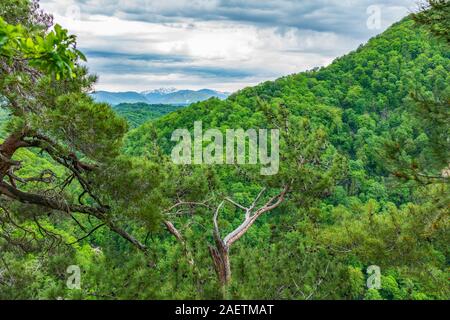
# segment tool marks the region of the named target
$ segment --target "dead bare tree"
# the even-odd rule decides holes
[[[266,188],[262,189],[249,208],[237,203],[230,198],[226,198],[216,209],[213,220],[214,224],[214,238],[215,246],[210,245],[209,250],[214,263],[215,269],[219,280],[222,286],[226,286],[231,280],[231,268],[229,254],[231,246],[243,236],[262,215],[275,209],[281,205],[285,200],[290,187],[289,185],[286,185],[279,194],[269,199],[262,207],[257,208],[258,203],[266,191]],[[219,214],[226,201],[245,212],[244,220],[242,224],[222,239],[218,222]]]
[[[209,244],[209,251],[213,261],[215,270],[219,281],[222,286],[226,286],[231,280],[231,268],[229,255],[230,247],[243,236],[262,215],[275,209],[281,205],[285,200],[291,185],[286,185],[278,194],[272,197],[263,205],[257,208],[257,206],[267,189],[264,187],[254,200],[252,204],[248,207],[241,205],[229,198],[225,198],[216,209],[213,218],[213,233],[215,246]],[[218,222],[219,214],[226,201],[245,212],[243,223],[222,239]],[[191,253],[187,251],[187,247],[186,240],[180,232],[171,221],[165,220],[163,223],[169,233],[173,235],[180,244],[185,248],[185,252],[190,264],[194,266],[193,258]],[[200,203],[180,201],[173,206],[165,211],[166,216],[175,209],[187,206],[191,209],[200,206],[210,209],[213,209],[205,202]],[[177,210],[176,214],[183,215],[184,211]]]

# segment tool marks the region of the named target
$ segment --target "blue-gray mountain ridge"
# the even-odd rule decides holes
[[[221,99],[225,99],[231,94],[226,92],[221,92],[209,89],[204,89],[196,91],[192,90],[179,90],[172,88],[163,88],[149,91],[139,92],[130,91],[128,92],[119,92],[97,91],[91,94],[94,99],[98,102],[108,103],[112,105],[117,105],[123,103],[139,103],[156,104],[179,105],[188,105],[192,103],[208,100],[213,97]]]

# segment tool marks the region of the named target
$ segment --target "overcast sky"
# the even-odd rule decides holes
[[[355,49],[371,37],[382,32],[390,25],[417,8],[417,0],[225,0],[41,0],[42,7],[54,15],[56,21],[78,36],[79,47],[86,53],[90,70],[100,76],[97,90],[122,91],[141,91],[164,87],[174,87],[180,89],[196,89],[207,88],[225,91],[232,91],[267,80],[272,80],[282,76],[329,64],[333,59]]]

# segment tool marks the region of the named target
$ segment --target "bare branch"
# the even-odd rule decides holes
[[[107,224],[103,223],[99,225],[92,230],[85,236],[79,239],[74,242],[68,244],[68,245],[72,245],[82,241],[83,240],[89,237],[96,231],[100,228],[106,225]]]
[[[185,241],[183,237],[180,232],[176,229],[172,222],[168,221],[165,221],[163,222],[167,229],[180,243],[184,244]]]
[[[229,202],[235,206],[245,211],[249,211],[250,209],[239,204],[233,200],[227,197],[227,198],[224,199]]]
[[[48,169],[42,171],[38,177],[23,178],[16,175],[15,175],[14,171],[18,168],[13,166],[9,170],[7,175],[13,180],[18,181],[25,184],[31,182],[36,182],[49,183],[53,182],[56,176],[54,172]]]
[[[221,239],[220,234],[220,232],[218,224],[218,216],[220,211],[224,204],[224,202],[222,201],[216,210],[216,211],[213,218],[214,228],[214,232],[215,238],[220,239]]]
[[[278,207],[284,200],[289,188],[290,187],[286,186],[281,193],[275,196],[268,201],[264,206],[260,208],[252,215],[250,210],[246,209],[246,213],[244,222],[237,228],[225,237],[223,241],[226,246],[231,246],[235,242],[241,238],[261,215]],[[259,200],[265,191],[264,188],[257,197],[252,205],[253,210]]]
[[[179,207],[186,206],[192,207],[199,206],[205,207],[209,209],[210,207],[206,204],[206,200],[205,202],[193,202],[181,201],[181,200],[169,208],[165,210],[164,209],[164,213],[168,213],[172,212],[175,209]]]
[[[250,211],[254,209],[256,206],[258,202],[264,193],[265,193],[266,189],[265,187],[264,187],[255,199],[253,203],[249,209],[250,209]]]
[[[106,214],[108,207],[97,207],[82,205],[69,204],[60,200],[47,197],[37,194],[23,192],[4,182],[0,182],[0,193],[10,198],[18,201],[22,203],[37,205],[56,210],[66,212],[77,212],[95,216],[97,218],[105,223],[110,229],[118,234],[145,253],[147,252],[146,246],[141,243],[136,239],[114,223]]]

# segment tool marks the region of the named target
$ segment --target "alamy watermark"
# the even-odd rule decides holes
[[[75,265],[72,265],[67,268],[66,272],[71,275],[67,278],[67,280],[66,284],[68,289],[73,290],[80,290],[81,288],[81,270],[79,266]]]
[[[81,20],[81,9],[79,6],[75,5],[70,5],[72,6],[68,6],[65,13],[65,16],[73,20]]]
[[[369,30],[378,30],[382,28],[382,23],[381,6],[379,5],[372,5],[368,7],[366,11],[369,16],[366,23]]]
[[[191,133],[186,129],[178,129],[173,132],[171,140],[178,143],[171,152],[172,161],[176,164],[182,165],[201,164],[230,165],[234,164],[243,165],[247,164],[254,165],[260,164],[262,166],[260,171],[261,175],[276,175],[279,171],[280,160],[279,149],[279,144],[280,134],[278,129],[266,130],[268,129],[249,129],[245,131],[242,129],[228,129],[224,136],[223,132],[217,129],[210,129],[203,133],[203,123],[200,121],[194,123],[193,140]]]
[[[377,289],[377,290],[381,289],[381,270],[380,266],[372,265],[367,268],[367,274],[369,275],[367,281],[367,288],[370,289]]]

